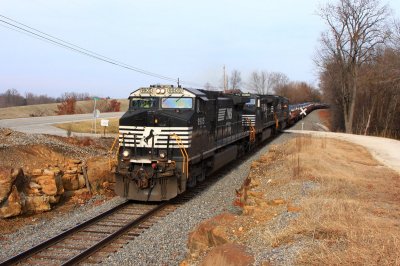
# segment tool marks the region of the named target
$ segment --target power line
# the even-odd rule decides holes
[[[58,38],[41,31],[12,19],[0,14],[1,20],[0,18],[0,22],[7,25],[1,25],[7,28],[11,29],[35,38],[73,51],[107,63],[140,73],[146,75],[169,81],[176,83],[178,80],[174,78],[169,77],[152,72],[129,65],[94,52]],[[189,82],[181,81],[181,83],[192,85],[193,83]]]

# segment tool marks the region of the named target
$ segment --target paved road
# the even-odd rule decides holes
[[[73,122],[85,121],[93,119],[93,114],[84,114],[68,115],[56,116],[36,117],[24,118],[10,119],[6,119],[0,120],[0,127],[5,127],[10,128],[14,130],[26,133],[35,133],[50,134],[57,135],[66,136],[66,131],[52,126],[54,124]],[[123,112],[113,112],[111,113],[101,113],[98,119],[117,118],[121,117],[123,114]],[[95,134],[73,133],[73,135],[93,135]]]

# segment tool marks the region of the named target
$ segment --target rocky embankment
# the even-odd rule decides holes
[[[87,176],[84,176],[82,161],[78,160],[71,160],[61,167],[57,165],[42,169],[34,169],[32,172],[26,173],[20,168],[7,171],[7,169],[0,171],[0,218],[7,218],[26,213],[36,213],[50,210],[53,205],[59,203],[60,199],[66,192],[70,192],[85,188],[89,184]],[[88,192],[87,188],[85,191]]]
[[[7,218],[23,214],[49,211],[61,200],[77,193],[86,194],[97,192],[105,186],[109,186],[113,180],[113,176],[110,170],[111,163],[107,151],[107,144],[99,143],[99,140],[65,138],[42,135],[30,135],[6,129],[0,129],[0,153],[2,157],[0,164],[0,218]]]
[[[234,204],[241,208],[241,213],[226,212],[202,222],[190,233],[188,240],[188,255],[181,265],[324,265],[330,264],[337,265],[370,265],[397,265],[400,259],[399,245],[400,241],[400,218],[399,201],[400,177],[398,173],[386,167],[376,160],[365,148],[349,142],[309,135],[300,135],[286,143],[272,149],[251,164],[251,168],[241,187],[237,189]],[[381,138],[381,147],[393,140]]]

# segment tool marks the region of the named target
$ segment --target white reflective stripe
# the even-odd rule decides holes
[[[133,129],[140,130],[144,130],[144,127],[142,126],[119,126],[119,129]]]
[[[145,128],[149,128],[156,129],[154,128],[161,129],[163,131],[171,131],[171,130],[175,131],[193,130],[193,127],[155,127],[137,126],[119,126],[119,129],[129,129],[144,130]]]
[[[242,123],[243,125],[247,125],[251,124],[249,122],[254,125],[256,121],[256,116],[254,115],[242,115]]]
[[[152,161],[148,159],[131,159],[130,162],[139,163],[145,163],[150,164]]]
[[[135,135],[136,135],[136,139],[142,139],[143,134],[128,134],[124,135],[120,134],[119,136],[120,138],[131,139],[135,139]],[[162,134],[161,135],[157,135],[157,139],[162,140],[168,140],[168,136],[170,140],[176,139],[171,135],[166,135]],[[181,134],[177,134],[182,140],[189,139],[193,138],[192,137],[192,134],[188,133],[183,133],[185,134],[179,133]]]
[[[221,121],[225,119],[226,108],[222,108],[218,110],[218,121]]]
[[[168,139],[169,136],[169,143],[173,146],[178,143],[173,135],[176,134],[181,140],[182,144],[184,144],[185,148],[189,148],[191,144],[193,127],[143,127],[139,128],[134,126],[123,126],[123,130],[120,126],[119,139],[120,146],[123,146],[124,142],[126,144],[135,145],[135,138],[136,140],[136,147],[143,148],[149,148],[153,147],[156,148],[167,147]]]
[[[120,138],[119,141],[119,143],[135,143],[135,140],[133,139],[124,139]],[[155,144],[155,146],[159,145],[160,144],[167,144],[168,142],[161,140],[163,141],[158,140]],[[182,140],[181,142],[184,144],[191,144],[191,140]],[[170,140],[169,143],[172,144],[174,144],[179,143],[175,140]],[[139,144],[140,144],[141,140],[136,140],[136,143]]]
[[[154,146],[154,148],[159,148],[166,149],[166,147],[167,149],[167,145],[156,145],[158,146]],[[125,147],[134,147],[136,146],[133,144],[127,143],[126,142]],[[169,145],[168,147],[171,148],[180,148],[180,146],[178,145]],[[190,148],[190,145],[183,145],[184,148]],[[142,148],[138,145],[135,147],[139,148]]]

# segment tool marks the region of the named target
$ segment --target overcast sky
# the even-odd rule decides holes
[[[144,70],[189,82],[191,87],[202,86],[207,82],[217,86],[221,85],[223,67],[225,64],[228,74],[234,69],[240,70],[243,81],[247,81],[250,73],[255,70],[281,72],[285,74],[293,81],[304,81],[317,86],[318,82],[316,68],[313,62],[320,34],[326,27],[316,14],[317,8],[328,1],[316,0],[289,0],[271,1],[263,0],[229,1],[209,0],[197,1],[179,0],[114,1],[92,0],[59,0],[55,1],[43,0],[0,0],[0,14],[86,49]],[[21,93],[30,92],[52,96],[59,96],[65,92],[85,92],[102,97],[127,98],[130,92],[141,86],[159,83],[164,84],[169,82],[105,63],[9,29],[0,22],[0,93],[13,87]],[[398,18],[400,13],[400,1],[387,1],[394,12]]]

